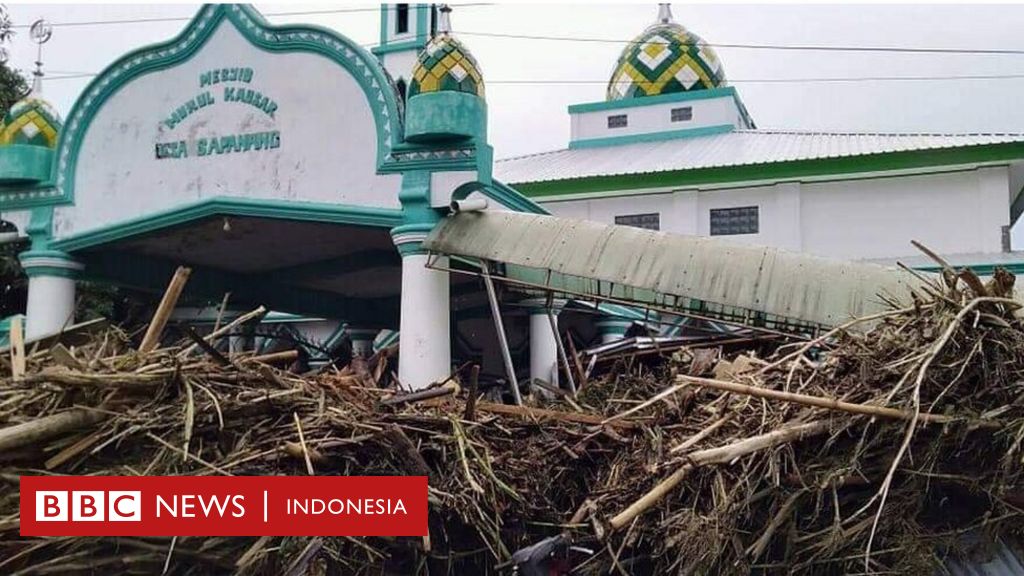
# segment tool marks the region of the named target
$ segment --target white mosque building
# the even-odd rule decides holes
[[[604,100],[570,105],[571,140],[566,148],[496,161],[495,177],[558,215],[770,246],[838,258],[927,265],[910,241],[917,240],[956,263],[988,272],[997,264],[1024,272],[1024,256],[1011,253],[1009,230],[1024,209],[1024,134],[850,133],[758,129],[735,87],[728,84],[725,66],[709,44],[674,20],[669,6],[662,3],[651,25],[626,46],[612,70]]]

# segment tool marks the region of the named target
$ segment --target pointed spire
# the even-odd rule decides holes
[[[453,9],[447,4],[442,4],[439,9],[439,15],[437,29],[437,34],[450,34],[451,32],[450,14]]]
[[[671,10],[671,3],[659,3],[659,11],[657,21],[657,23],[661,24],[665,24],[670,23],[674,21],[673,16]]]
[[[42,94],[42,78],[44,74],[42,69],[43,65],[42,58],[42,45],[49,41],[52,35],[52,27],[41,18],[33,23],[30,29],[30,39],[37,44],[37,58],[35,62],[36,67],[33,73],[33,80],[30,95],[38,99]]]

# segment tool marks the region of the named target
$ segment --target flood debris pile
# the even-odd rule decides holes
[[[7,574],[88,573],[94,571],[187,574],[509,574],[514,551],[560,535],[554,560],[580,574],[933,574],[947,557],[979,553],[964,542],[1017,541],[1024,535],[1024,332],[1008,278],[985,285],[971,275],[945,273],[943,284],[922,288],[910,306],[849,323],[811,341],[793,341],[766,352],[682,346],[654,366],[621,357],[606,375],[587,382],[577,373],[578,393],[520,408],[477,399],[475,370],[465,366],[432,391],[410,393],[381,388],[388,354],[379,354],[363,365],[313,376],[297,376],[281,368],[287,357],[228,356],[195,341],[141,351],[113,329],[84,346],[39,349],[5,363],[0,395],[0,572]],[[185,538],[19,538],[18,533],[18,474],[167,475],[310,475],[428,475],[430,487],[430,538]]]

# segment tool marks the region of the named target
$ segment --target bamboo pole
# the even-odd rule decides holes
[[[237,318],[230,323],[204,337],[204,341],[211,342],[215,339],[228,333],[238,326],[256,318],[261,317],[267,313],[267,309],[262,305],[256,309]],[[178,354],[179,359],[185,357],[192,353],[199,345],[192,344]]]
[[[687,462],[643,496],[610,520],[611,530],[618,530],[628,525],[637,517],[659,502],[673,489],[694,469],[704,465],[724,463],[755,452],[823,433],[828,430],[828,423],[822,420],[780,428],[772,432],[752,437],[724,446],[694,452],[688,456]]]
[[[22,379],[25,375],[26,371],[26,357],[23,327],[21,318],[17,316],[11,319],[9,336],[12,373],[13,379],[18,380]]]
[[[830,398],[787,392],[720,380],[680,375],[676,379],[683,383],[761,398],[771,399],[851,413],[908,421],[915,416],[911,413],[892,408],[846,402]],[[924,413],[919,416],[919,421],[935,423],[947,423],[965,420],[954,416]],[[997,426],[993,423],[978,422],[983,427]]]
[[[295,361],[299,356],[299,351],[294,349],[254,356],[245,359],[246,362],[257,362],[267,364],[272,364]]]
[[[147,353],[155,349],[170,317],[177,305],[178,300],[191,274],[191,269],[180,265],[176,270],[156,310],[139,347],[139,352]]]

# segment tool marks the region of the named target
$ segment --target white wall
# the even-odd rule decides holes
[[[412,72],[418,59],[418,52],[414,49],[383,54],[379,58],[382,64],[392,77],[396,84],[400,79],[404,79],[407,91],[412,81]]]
[[[310,53],[272,53],[255,48],[225,19],[197,55],[172,68],[143,75],[121,88],[101,107],[84,135],[76,169],[75,205],[56,209],[54,228],[58,238],[215,196],[319,202],[397,208],[400,175],[377,175],[377,135],[372,109],[357,81],[339,64],[325,57]],[[276,149],[197,156],[197,141],[202,138],[277,130],[281,145]],[[224,101],[225,87],[254,89],[278,103],[273,117],[250,104]],[[225,67],[250,67],[254,73],[250,83],[234,82],[200,86],[200,77],[204,72]],[[164,123],[174,110],[196,95],[209,91],[217,103],[198,109],[172,128]],[[156,159],[155,143],[186,140],[190,157]]]
[[[910,240],[917,240],[942,254],[1001,253],[1001,227],[1009,224],[1009,176],[1007,167],[996,166],[958,172],[820,182],[792,182],[724,189],[648,190],[642,195],[595,199],[542,202],[556,216],[584,218],[611,224],[616,216],[660,212],[661,230],[684,234],[710,235],[710,209],[749,206],[759,206],[759,230],[758,234],[719,236],[724,240],[770,246],[846,259],[882,259],[918,255]]]
[[[576,141],[598,138],[614,137],[726,125],[741,127],[741,113],[732,95],[728,95],[706,99],[687,100],[588,112],[570,113],[571,121],[571,140]],[[684,107],[692,107],[692,119],[688,121],[671,122],[671,109]],[[627,126],[619,128],[608,128],[608,116],[627,115]]]

